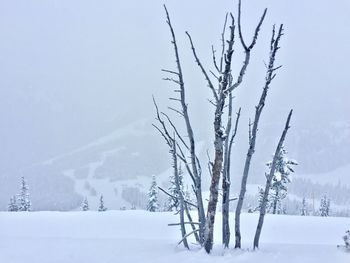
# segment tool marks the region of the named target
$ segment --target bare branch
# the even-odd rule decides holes
[[[245,51],[245,58],[238,77],[236,82],[229,88],[230,93],[231,92],[235,89],[242,83],[245,73],[250,61],[250,53],[256,43],[260,29],[265,18],[267,11],[267,9],[265,9],[255,30],[255,31],[252,42],[251,43],[248,48],[245,42],[242,34],[241,17],[241,0],[239,0],[238,11],[238,25],[239,37],[242,45]]]
[[[251,143],[252,139],[252,128],[253,122],[252,124],[250,117],[249,119],[248,128],[249,128],[248,132],[248,136],[249,144]]]
[[[161,71],[176,75],[177,75],[178,77],[179,73],[174,71],[165,69],[161,69]]]
[[[208,102],[216,108],[217,106],[217,104],[213,102],[213,101],[208,99]]]
[[[191,48],[193,52],[194,57],[196,62],[200,68],[208,83],[209,88],[211,89],[214,97],[217,102],[218,100],[218,96],[212,83],[207,73],[199,59],[196,52],[192,39],[189,33],[186,30],[186,35],[188,36],[191,46]]]
[[[152,124],[159,132],[165,140],[168,146],[171,147],[172,143],[170,134],[169,133],[163,120],[161,119],[158,106],[155,100],[154,96],[152,96],[153,101],[156,111],[156,119],[160,124],[161,125],[163,130],[162,130],[157,126],[153,124]]]
[[[181,224],[182,223],[172,223],[168,224],[168,226],[177,226]],[[185,222],[182,224],[194,224],[199,225],[199,223],[195,222]]]
[[[177,113],[183,117],[184,115],[182,112],[174,108],[170,107],[168,107],[168,109],[173,111]]]
[[[177,199],[179,198],[169,193],[165,190],[162,188],[158,186],[159,191],[160,190],[167,195],[175,199]],[[194,204],[186,200],[183,201],[189,205],[193,206],[193,207],[197,208],[197,205]]]
[[[169,146],[171,144],[167,137],[161,129],[154,124],[151,125],[161,134],[161,135],[164,139]]]
[[[222,34],[221,33],[222,48],[220,60],[220,68],[219,72],[222,72],[223,70],[223,64],[225,49],[225,34],[227,21],[228,17],[228,15],[226,12],[225,18]],[[232,13],[231,16],[232,18]]]
[[[186,169],[190,176],[193,182],[197,181],[196,180],[196,179],[192,171],[189,166],[189,163],[188,163],[186,158],[182,149],[179,145],[177,142],[177,145],[180,152],[180,154],[178,154],[179,159],[185,164]]]
[[[220,74],[221,72],[217,64],[216,59],[215,53],[216,51],[215,52],[214,47],[212,44],[212,55],[213,63],[216,69]]]
[[[176,101],[182,102],[181,101],[181,100],[177,98],[174,98],[170,97],[169,100]]]
[[[217,81],[220,81],[220,79],[212,70],[208,71],[212,74]]]
[[[168,115],[163,112],[161,114],[166,117],[168,121],[172,127],[175,132],[175,133],[182,143],[186,148],[187,149],[189,150],[189,147],[188,146],[182,137],[179,133],[176,127],[169,117]]]
[[[194,230],[191,232],[187,234],[183,237],[183,239],[178,242],[178,245],[182,243],[187,237],[193,234],[195,234],[195,233],[200,231],[200,229],[195,229],[197,230]]]
[[[180,85],[180,81],[176,80],[172,78],[163,78],[163,80],[168,81],[174,82],[175,83],[179,85]]]
[[[235,125],[232,136],[231,137],[229,145],[229,156],[231,151],[231,150],[234,140],[235,137],[237,133],[239,120],[240,119],[241,109],[240,107],[239,110],[237,113],[237,115]]]
[[[255,45],[258,37],[259,32],[265,18],[267,11],[267,9],[264,10],[263,14],[260,19],[258,24],[255,30],[251,44],[250,43],[249,48],[246,44],[244,40],[242,32],[241,19],[241,0],[239,0],[238,9],[238,26],[239,36],[241,43],[243,47],[246,51],[250,51]]]

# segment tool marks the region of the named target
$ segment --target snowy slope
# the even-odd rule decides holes
[[[242,220],[244,251],[237,251],[230,249],[225,251],[221,248],[220,223],[216,225],[215,245],[212,255],[208,256],[204,251],[192,244],[192,251],[187,251],[181,246],[176,246],[179,236],[178,228],[167,227],[167,223],[176,222],[178,217],[170,213],[153,213],[142,211],[108,211],[103,213],[93,212],[62,212],[0,213],[1,227],[0,243],[1,251],[1,262],[14,263],[74,263],[78,262],[93,263],[115,263],[142,262],[146,263],[181,262],[248,262],[269,263],[273,262],[296,263],[345,263],[350,261],[350,254],[338,250],[336,245],[342,243],[341,237],[343,233],[350,225],[350,218],[334,218],[283,216],[267,215],[261,239],[261,249],[256,252],[250,250],[257,219],[257,214],[242,214]],[[220,222],[219,215],[216,222]]]
[[[340,183],[340,184],[345,185],[349,187],[350,185],[350,164],[348,164],[340,167],[330,172],[325,173],[313,174],[307,174],[297,175],[297,177],[305,179],[310,179],[311,181],[323,184],[329,184],[336,185]]]
[[[151,120],[141,119],[130,123],[72,150],[21,169],[13,173],[0,174],[0,210],[6,210],[9,198],[18,192],[19,177],[25,176],[29,184],[34,210],[71,210],[78,209],[85,195],[93,207],[97,207],[98,200],[100,194],[104,194],[107,207],[115,209],[126,206],[128,209],[133,204],[140,208],[144,207],[142,202],[149,186],[151,175],[156,174],[158,183],[164,186],[169,174],[169,159],[168,150],[151,125]],[[301,162],[294,177],[309,179],[315,183],[326,184],[326,183],[350,185],[350,164],[342,165],[348,163],[347,156],[349,137],[349,127],[341,123],[327,130],[322,129],[322,134],[316,137],[324,139],[317,140],[317,146],[321,140],[327,142],[322,145],[322,152],[333,154],[333,148],[342,149],[341,162],[330,166],[325,172],[317,172],[307,173],[305,167],[321,163],[318,157],[312,153],[305,142],[314,137],[313,133],[302,131],[296,133],[291,139],[291,146],[290,156]],[[275,140],[275,136],[262,134],[251,168],[250,183],[257,183],[262,184],[264,179],[263,173],[266,169],[264,164],[270,157],[268,147]],[[238,139],[234,149],[232,179],[232,193],[236,194],[239,189],[244,160],[247,145],[245,140]],[[212,146],[211,138],[203,138],[197,145],[198,154],[204,168],[207,161],[206,150]],[[209,176],[207,176],[207,169],[203,169],[203,192],[208,189]],[[252,195],[256,194],[257,188],[254,184],[252,188]],[[348,200],[350,196],[342,194],[344,200]],[[262,127],[262,131],[272,129]],[[305,193],[299,193],[299,199]],[[333,134],[339,135],[334,138]]]

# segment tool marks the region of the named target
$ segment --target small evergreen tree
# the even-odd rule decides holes
[[[179,193],[178,193],[174,175],[173,173],[170,177],[170,184],[168,188],[168,192],[173,196],[169,196],[166,202],[165,207],[165,211],[178,211],[179,209],[180,204],[179,201]],[[183,179],[183,173],[180,165],[179,168],[179,180],[180,188],[182,192],[183,196],[185,196],[184,192]]]
[[[274,177],[273,177],[270,191],[271,193],[269,198],[271,203],[270,209],[273,214],[281,214],[283,209],[281,207],[281,202],[287,195],[287,184],[291,182],[290,178],[290,174],[294,172],[292,166],[299,164],[296,161],[288,159],[286,156],[288,153],[282,145],[276,164]],[[271,161],[266,164],[270,170],[272,163]]]
[[[107,210],[107,209],[104,205],[103,195],[101,195],[100,198],[100,202],[98,210],[99,212],[103,212]]]
[[[18,212],[19,211],[30,211],[31,209],[31,204],[29,196],[29,189],[24,177],[21,177],[21,187],[20,194],[18,194],[17,199]]]
[[[345,242],[345,247],[348,249],[350,249],[350,230],[348,230],[344,233],[346,234],[343,236],[344,244]]]
[[[308,208],[307,205],[306,198],[304,197],[303,196],[302,203],[301,211],[300,211],[302,216],[308,216],[309,214]]]
[[[321,200],[320,202],[319,215],[323,217],[326,217],[330,215],[330,199],[328,199],[326,195],[324,195]]]
[[[85,197],[82,203],[81,209],[83,210],[81,211],[88,211],[89,209],[89,204],[87,198],[88,197]]]
[[[13,212],[17,212],[18,210],[18,208],[16,200],[16,196],[14,196],[10,198],[10,201],[8,205],[8,211]]]
[[[148,195],[148,199],[147,210],[153,212],[154,212],[158,211],[159,207],[158,198],[158,189],[155,176],[153,174],[152,179],[152,180]]]

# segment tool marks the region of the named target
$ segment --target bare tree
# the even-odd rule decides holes
[[[168,12],[165,6],[167,20],[172,38],[172,44],[174,48],[177,70],[162,70],[176,78],[165,78],[179,86],[176,91],[180,98],[170,98],[171,100],[180,102],[181,109],[168,107],[182,117],[186,125],[187,137],[186,142],[182,137],[173,123],[168,116],[164,114],[176,135],[177,157],[184,163],[185,167],[193,182],[193,188],[196,196],[199,226],[198,230],[193,229],[194,233],[198,231],[200,242],[208,253],[212,250],[213,242],[214,225],[219,192],[219,183],[223,173],[223,208],[224,212],[223,225],[223,244],[228,247],[230,238],[229,219],[230,183],[230,156],[234,137],[236,133],[239,116],[239,112],[236,121],[236,125],[231,136],[232,120],[232,92],[241,85],[250,62],[251,52],[256,44],[260,30],[268,10],[265,9],[255,29],[251,42],[247,44],[243,36],[241,22],[241,0],[238,2],[238,36],[245,55],[241,68],[235,80],[231,71],[235,34],[235,20],[232,14],[226,16],[222,37],[222,48],[220,59],[216,59],[214,47],[212,50],[213,60],[216,72],[208,71],[201,62],[190,34],[186,32],[189,40],[195,61],[203,74],[212,93],[214,99],[209,102],[215,107],[214,114],[214,160],[209,166],[211,176],[210,193],[206,217],[205,218],[202,196],[201,167],[196,152],[194,134],[188,112],[185,94],[185,87],[179,54],[175,35]],[[236,247],[240,247],[240,215],[244,197],[251,158],[254,152],[256,136],[260,116],[264,106],[269,86],[275,75],[275,71],[280,67],[274,68],[274,62],[279,40],[282,34],[282,26],[281,31],[272,37],[270,55],[270,61],[263,91],[255,115],[254,123],[250,125],[249,146],[242,182],[242,187],[236,211],[236,222],[235,226],[236,238]],[[222,118],[228,105],[228,120],[226,124]],[[228,28],[229,38],[225,39],[226,26],[229,16],[230,22]],[[185,150],[191,154],[189,158],[184,154]],[[212,74],[216,80],[216,86],[211,78]],[[190,205],[185,201],[185,206]],[[227,97],[229,101],[227,105]]]
[[[271,187],[272,180],[274,176],[278,159],[280,155],[283,144],[289,128],[290,121],[292,114],[293,111],[291,110],[288,116],[283,132],[276,149],[271,166],[270,172],[267,178],[264,192],[261,205],[260,208],[260,212],[259,219],[254,239],[254,244],[253,242],[254,249],[258,248],[259,246],[259,241],[262,229],[268,201],[269,191]]]
[[[179,114],[184,120],[186,128],[187,133],[188,143],[187,144],[177,131],[176,127],[172,123],[168,117],[168,119],[172,125],[180,141],[185,148],[189,151],[190,155],[189,162],[185,155],[183,150],[179,149],[181,157],[179,157],[182,162],[184,162],[186,169],[190,176],[193,182],[193,187],[196,198],[197,204],[196,204],[198,213],[200,242],[202,244],[204,240],[204,234],[205,216],[202,195],[202,191],[201,168],[199,160],[196,154],[196,148],[194,134],[188,111],[186,99],[186,93],[182,69],[175,34],[171,22],[169,14],[165,5],[164,6],[165,10],[167,19],[167,23],[169,27],[171,34],[172,38],[172,42],[174,49],[177,69],[176,71],[163,69],[163,71],[173,75],[177,78],[167,78],[165,79],[173,82],[178,85],[179,89],[175,91],[180,95],[179,98],[171,98],[172,100],[180,102],[181,110],[174,109],[169,107],[169,109],[173,110]]]
[[[227,136],[223,127],[222,117],[226,103],[226,97],[241,84],[247,68],[249,64],[251,51],[254,47],[256,43],[260,29],[265,17],[267,11],[266,8],[255,30],[251,44],[248,46],[245,42],[241,30],[241,1],[239,1],[238,16],[238,25],[240,42],[245,52],[245,58],[236,81],[234,83],[231,71],[232,58],[235,34],[235,21],[233,15],[230,13],[231,23],[229,30],[230,35],[227,41],[227,49],[225,41],[223,41],[223,49],[222,56],[220,60],[220,67],[217,65],[214,50],[213,55],[214,64],[220,77],[216,77],[218,83],[218,87],[216,90],[207,72],[199,59],[190,34],[186,32],[189,38],[194,57],[196,62],[200,68],[213,94],[214,100],[212,104],[215,106],[214,119],[214,161],[212,166],[209,203],[208,204],[205,231],[204,246],[207,253],[210,253],[213,245],[213,240],[214,226],[217,204],[218,203],[219,183],[223,168],[224,156],[224,143]],[[229,230],[228,227],[225,231]]]
[[[258,105],[256,106],[255,113],[254,122],[249,124],[249,146],[245,162],[243,174],[241,184],[240,192],[235,213],[235,248],[241,248],[241,240],[240,221],[240,217],[244,199],[245,195],[248,176],[252,157],[255,151],[255,147],[258,129],[259,122],[262,111],[265,105],[265,102],[270,85],[272,81],[276,75],[276,71],[282,66],[275,67],[275,61],[277,52],[279,48],[279,42],[283,34],[283,25],[280,25],[277,35],[275,31],[275,25],[273,28],[273,32],[270,44],[270,53],[269,62],[267,66],[267,71],[265,79],[265,83]]]

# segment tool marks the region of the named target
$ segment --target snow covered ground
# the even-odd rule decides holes
[[[176,246],[179,239],[179,232],[177,227],[167,227],[168,223],[177,222],[177,217],[170,213],[152,213],[144,211],[109,211],[101,213],[91,211],[87,212],[62,212],[0,213],[0,262],[9,263],[106,263],[141,262],[145,263],[184,262],[199,262],[203,263],[220,262],[246,262],[321,263],[350,263],[350,253],[340,251],[336,246],[343,243],[341,237],[346,229],[350,229],[350,218],[333,218],[269,215],[266,218],[261,240],[260,251],[251,251],[251,245],[257,220],[257,214],[242,214],[243,240],[244,250],[238,251],[233,249],[223,250],[220,244],[221,236],[220,217],[217,218],[215,247],[212,254],[208,255],[194,244],[191,251],[187,251],[181,246]]]

